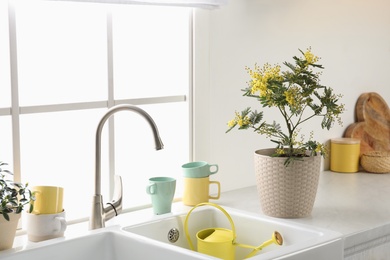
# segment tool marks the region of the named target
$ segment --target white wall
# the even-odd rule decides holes
[[[220,170],[214,179],[220,180],[224,191],[247,186],[254,185],[253,150],[275,146],[266,138],[247,131],[234,131],[225,135],[228,121],[234,117],[234,112],[250,106],[260,109],[255,100],[243,97],[240,89],[245,88],[248,78],[244,66],[252,66],[256,62],[262,64],[266,62],[282,64],[285,60],[292,61],[292,56],[299,55],[298,48],[304,50],[311,45],[313,53],[323,58],[319,61],[325,68],[321,80],[323,85],[331,86],[336,92],[344,95],[342,101],[346,106],[347,111],[342,116],[344,126],[335,125],[330,131],[322,130],[319,124],[309,123],[303,131],[314,130],[318,141],[324,142],[336,137],[341,137],[346,127],[354,121],[355,104],[360,94],[366,92],[378,92],[390,104],[390,85],[389,81],[390,69],[390,1],[386,0],[229,0],[229,5],[213,11],[196,11],[195,16],[196,35],[195,44],[195,84],[196,88],[195,99],[196,108],[195,113],[195,159],[219,164]],[[280,117],[276,110],[266,110],[267,118],[272,119]]]

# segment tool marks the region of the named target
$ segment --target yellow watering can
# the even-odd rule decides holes
[[[188,228],[188,220],[190,215],[194,209],[200,206],[206,206],[204,205],[212,206],[220,210],[228,219],[233,230],[222,228],[209,228],[201,230],[196,234],[197,240],[197,251],[201,253],[220,258],[226,260],[235,260],[235,246],[238,246],[246,248],[253,249],[245,258],[253,257],[257,252],[261,250],[265,247],[272,244],[283,245],[283,239],[280,233],[276,231],[273,234],[271,239],[265,242],[258,246],[253,246],[244,244],[240,244],[235,242],[236,236],[235,226],[231,217],[223,208],[216,204],[206,202],[198,204],[191,209],[188,213],[185,220],[184,224],[185,234],[191,250],[195,250],[192,242],[189,235]]]

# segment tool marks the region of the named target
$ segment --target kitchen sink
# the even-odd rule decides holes
[[[36,243],[19,241],[14,248],[0,252],[0,260],[22,260],[29,259],[52,260],[83,260],[87,259],[102,260],[175,259],[179,260],[196,259],[217,259],[208,255],[196,252],[190,249],[184,231],[184,223],[189,207],[182,207],[178,212],[161,215],[155,215],[148,209],[118,216],[114,225],[90,231],[74,227],[65,237],[53,239]],[[237,236],[236,243],[258,246],[264,242],[270,240],[275,230],[283,236],[283,245],[270,244],[249,259],[259,259],[322,260],[343,260],[343,238],[339,233],[314,227],[298,224],[291,220],[278,219],[259,215],[230,208],[224,207],[231,217],[234,223]],[[196,233],[201,230],[213,227],[225,228],[231,230],[230,222],[222,212],[215,208],[202,206],[193,210],[188,220],[188,232],[193,243],[196,248]],[[236,247],[235,259],[243,259],[252,249]],[[22,236],[22,240],[27,238]]]
[[[254,256],[250,259],[295,259],[299,260],[310,259],[314,259],[318,260],[323,259],[343,259],[343,240],[341,234],[333,231],[321,229],[314,227],[298,224],[290,220],[272,218],[241,211],[235,209],[224,207],[233,220],[237,234],[236,243],[258,246],[264,242],[270,240],[275,230],[283,236],[283,245],[272,244],[266,247],[261,250]],[[135,225],[124,227],[123,230],[141,237],[150,239],[155,244],[166,244],[178,248],[190,250],[189,244],[185,236],[184,224],[187,213],[176,214],[171,214],[164,218]],[[188,219],[188,232],[192,242],[196,249],[196,233],[201,230],[209,228],[221,228],[232,229],[230,222],[222,212],[214,207],[202,206],[192,211]],[[243,259],[253,250],[246,248],[236,247],[235,259]]]
[[[187,250],[181,250],[173,249],[163,245],[154,244],[141,237],[132,235],[121,230],[119,226],[116,228],[104,228],[87,235],[72,239],[55,239],[42,242],[45,245],[38,243],[28,246],[22,250],[15,252],[12,250],[0,252],[0,259],[5,260],[22,260],[29,259],[52,260],[92,260],[120,260],[131,259],[135,260],[140,259],[175,259],[179,260],[186,259],[211,259],[200,254],[191,252]]]

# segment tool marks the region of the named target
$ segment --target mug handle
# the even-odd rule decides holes
[[[146,193],[150,195],[156,194],[157,187],[155,186],[158,186],[154,183],[149,185],[146,187]]]
[[[57,229],[53,230],[53,231],[58,233],[62,233],[66,230],[67,226],[67,223],[64,217],[55,217],[55,219],[59,221],[60,227],[61,228]]]
[[[219,169],[218,165],[216,164],[211,164],[210,163],[209,168],[210,175],[213,174],[217,173]],[[216,171],[211,171],[211,167],[214,167],[212,166],[216,167],[215,170]]]
[[[41,214],[39,210],[37,210],[37,208],[35,204],[36,201],[36,194],[40,194],[42,192],[38,191],[32,191],[32,194],[35,198],[35,200],[31,201],[30,200],[30,204],[34,205],[33,206],[33,208],[32,212],[28,212],[32,214],[37,214],[37,215]]]
[[[209,194],[209,199],[219,199],[220,197],[220,182],[216,181],[211,181],[209,182],[210,186],[212,184],[216,184],[218,188],[218,193],[216,197],[214,197],[210,195]]]

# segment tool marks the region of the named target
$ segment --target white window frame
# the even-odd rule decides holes
[[[189,86],[188,96],[184,95],[169,96],[148,98],[125,99],[115,100],[113,92],[114,88],[113,83],[113,56],[112,33],[112,14],[107,10],[107,46],[108,100],[88,102],[70,103],[47,105],[25,106],[21,107],[19,104],[18,81],[18,71],[17,34],[15,8],[11,0],[8,5],[9,35],[10,61],[11,106],[10,108],[0,108],[0,116],[11,116],[12,126],[13,166],[14,181],[20,182],[22,178],[21,164],[20,123],[20,115],[25,114],[54,112],[103,108],[107,108],[120,104],[129,104],[138,105],[167,103],[184,102],[188,101],[189,109],[189,160],[193,159],[193,63],[193,11],[190,12],[189,19],[189,77],[188,88]],[[109,156],[110,194],[113,193],[115,165],[114,158],[114,122],[112,117],[109,121]],[[124,210],[129,211],[137,210],[137,208]]]

